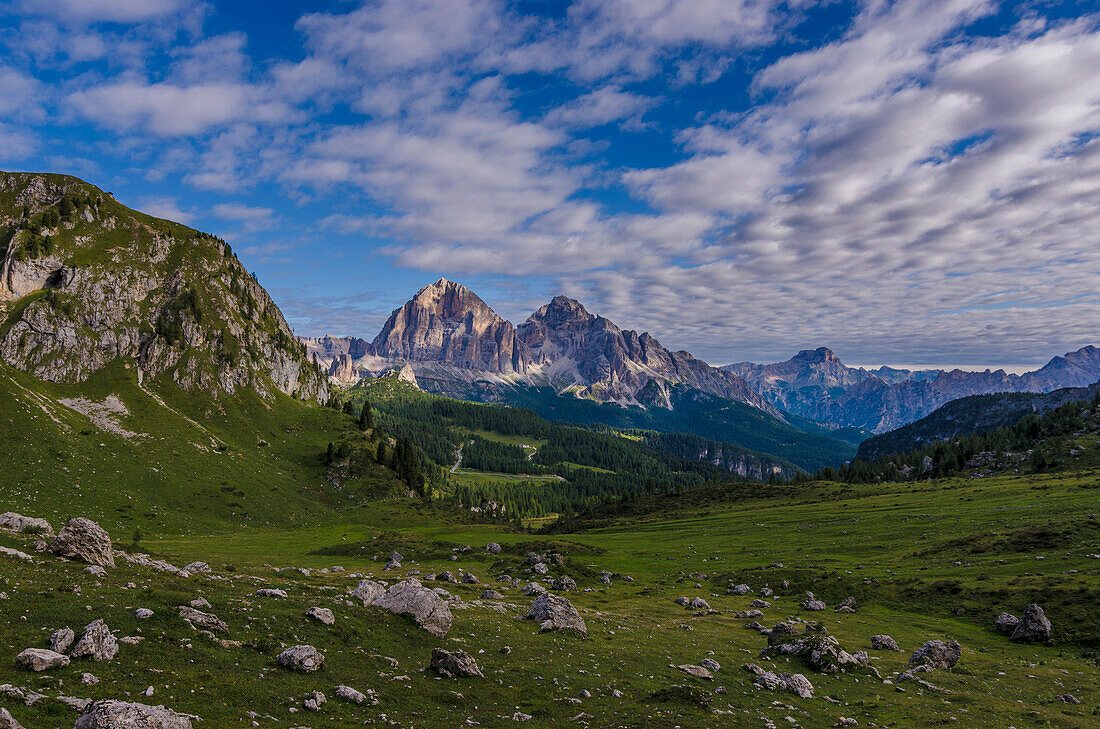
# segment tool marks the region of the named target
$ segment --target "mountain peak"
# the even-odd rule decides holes
[[[579,301],[562,295],[557,295],[550,302],[539,309],[530,317],[528,321],[540,321],[552,327],[568,323],[586,323],[596,318]]]
[[[815,363],[835,363],[839,364],[840,360],[832,350],[823,346],[813,350],[802,350],[795,355],[792,360]]]

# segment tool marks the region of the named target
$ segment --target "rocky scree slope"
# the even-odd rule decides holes
[[[305,400],[327,399],[327,379],[292,333],[277,306],[221,240],[175,223],[148,216],[121,205],[108,193],[78,179],[64,175],[0,172],[0,359],[40,379],[62,383],[81,382],[117,358],[137,368],[139,378],[167,378],[187,390],[230,393],[248,387],[266,397],[276,390]]]

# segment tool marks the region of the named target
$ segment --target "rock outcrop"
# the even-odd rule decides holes
[[[83,561],[93,565],[113,568],[115,564],[112,544],[109,534],[93,521],[82,517],[78,517],[69,520],[50,545],[50,550],[60,556]]]
[[[46,649],[28,648],[17,655],[15,659],[16,666],[23,669],[38,672],[69,666],[70,658],[62,653]]]
[[[558,631],[568,632],[583,638],[587,637],[588,633],[586,624],[576,609],[568,599],[548,592],[536,597],[529,612],[524,618],[538,621],[540,625],[539,632]]]
[[[482,677],[483,675],[473,656],[462,650],[457,650],[453,652],[437,648],[432,651],[429,669],[444,677]]]
[[[323,666],[324,656],[315,647],[308,645],[295,645],[283,651],[277,656],[276,661],[279,665],[292,670],[303,672],[315,672]]]
[[[150,218],[124,207],[103,191],[73,177],[52,174],[0,173],[0,199],[14,201],[14,207],[0,207],[0,239],[9,241],[0,251],[0,306],[44,289],[48,293],[14,309],[14,320],[0,337],[0,360],[45,381],[80,383],[118,357],[137,367],[139,378],[164,376],[191,391],[232,392],[246,387],[266,397],[276,390],[304,399],[327,400],[327,379],[298,342],[273,301],[222,240],[169,221]]]
[[[411,615],[417,624],[436,637],[445,637],[451,625],[453,617],[446,601],[432,590],[424,587],[418,580],[410,577],[392,586],[382,595],[373,601],[373,605],[397,614]]]
[[[961,645],[956,641],[931,640],[927,642],[913,653],[909,661],[909,666],[926,666],[932,669],[940,669],[944,670],[952,668],[961,658]]]
[[[105,622],[101,619],[92,622],[85,627],[83,634],[70,651],[69,655],[73,658],[87,657],[97,661],[111,660],[117,656],[119,650],[117,641]]]
[[[150,706],[113,700],[103,700],[90,703],[75,722],[74,729],[193,729],[193,725],[190,717],[173,711],[162,706]]]
[[[45,519],[25,516],[14,512],[6,512],[0,515],[0,528],[19,533],[34,534],[39,536],[43,539],[52,540],[56,535],[50,522]]]
[[[1011,634],[1010,639],[1015,642],[1044,642],[1050,639],[1052,631],[1051,623],[1040,606],[1034,603],[1028,605]]]

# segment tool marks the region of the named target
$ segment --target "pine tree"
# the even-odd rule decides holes
[[[343,409],[344,413],[350,416],[354,416],[354,404],[349,400],[344,402]]]
[[[331,465],[335,459],[335,444],[330,441],[327,448],[327,454],[326,459],[327,463]]]
[[[381,465],[385,465],[387,456],[386,451],[386,444],[384,440],[380,440],[378,444],[376,459],[377,463]]]
[[[360,412],[359,423],[360,430],[365,431],[372,429],[374,426],[372,411],[369,401],[365,401]]]

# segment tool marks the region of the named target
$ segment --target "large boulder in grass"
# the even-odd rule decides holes
[[[100,619],[87,625],[82,636],[73,647],[69,654],[71,658],[89,657],[96,661],[111,660],[118,655],[118,642],[104,621]]]
[[[1019,623],[1019,618],[1009,613],[1002,613],[996,618],[994,626],[997,631],[1005,635],[1011,636],[1015,630]]]
[[[586,624],[574,606],[566,598],[550,593],[544,593],[536,597],[530,610],[524,618],[540,621],[540,633],[557,630],[573,633],[579,637],[586,638],[588,634]]]
[[[444,677],[482,677],[483,675],[473,656],[462,650],[457,650],[453,652],[437,648],[432,651],[429,669]]]
[[[56,536],[51,524],[45,519],[25,516],[14,512],[0,513],[0,528],[19,533],[37,534],[44,539],[51,540]]]
[[[372,603],[376,606],[397,614],[412,616],[417,623],[429,633],[440,638],[445,637],[454,619],[447,602],[434,591],[425,587],[416,579],[410,577],[392,586]]]
[[[90,703],[76,721],[74,729],[193,729],[191,718],[168,709],[161,705],[154,706],[111,700],[103,700]]]
[[[113,568],[115,564],[112,544],[109,534],[96,523],[86,518],[78,517],[69,520],[50,545],[50,550],[57,555],[86,562],[90,564]]]
[[[25,729],[10,713],[6,708],[0,707],[0,729]]]
[[[351,592],[351,596],[357,598],[365,605],[371,605],[386,592],[386,587],[380,583],[367,579],[362,579],[358,583],[355,589]]]
[[[1010,636],[1010,640],[1017,642],[1044,642],[1050,639],[1052,630],[1051,623],[1040,606],[1036,604],[1029,604]]]
[[[940,640],[932,640],[927,642],[913,653],[909,661],[910,666],[927,666],[933,669],[950,669],[961,659],[961,645],[956,641],[947,642]]]
[[[292,670],[303,672],[313,672],[318,670],[323,666],[324,656],[317,649],[309,645],[297,645],[286,649],[276,657],[276,661],[279,665]]]
[[[62,668],[71,664],[68,656],[48,649],[28,648],[16,656],[15,662],[17,667],[26,670],[40,672],[57,668]]]
[[[176,608],[182,618],[190,623],[196,628],[217,632],[228,632],[228,626],[214,614],[203,612],[192,607],[182,605]]]

